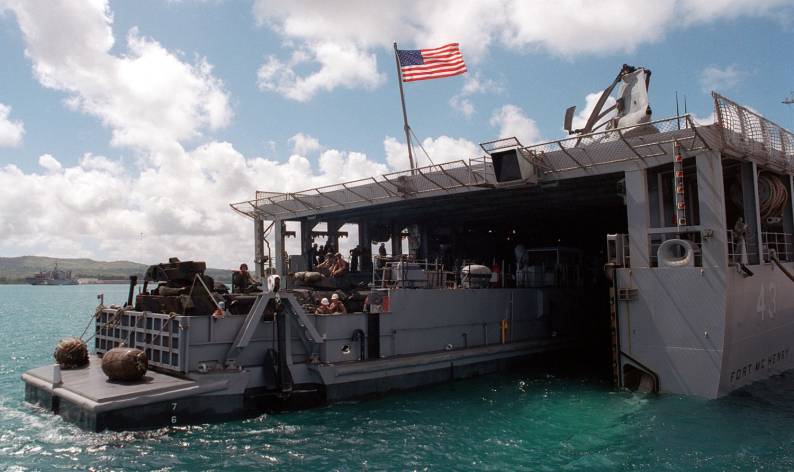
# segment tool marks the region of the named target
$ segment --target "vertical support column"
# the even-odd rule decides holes
[[[760,258],[762,254],[763,240],[763,229],[760,211],[760,200],[758,186],[758,177],[759,171],[756,163],[752,162],[753,191],[754,193],[754,202],[756,225],[758,236],[758,244],[759,264],[760,262]]]
[[[309,250],[314,242],[311,234],[314,224],[306,219],[300,221],[300,230],[301,236],[300,238],[301,250],[305,263],[306,270],[313,270],[313,261],[310,261]]]
[[[742,193],[743,203],[744,221],[748,226],[747,235],[748,243],[747,241],[748,258],[749,264],[760,264],[761,238],[761,229],[760,212],[758,200],[757,171],[757,165],[753,162],[741,162]],[[728,222],[729,225],[734,225],[736,222]]]
[[[314,221],[305,220],[301,220],[301,254],[303,254],[303,258],[306,270],[314,270],[314,261],[309,258],[309,251],[314,243],[314,239],[312,236],[312,229],[314,229]]]
[[[787,175],[782,175],[781,179],[785,187],[788,194],[787,202],[782,217],[783,232],[790,233],[794,232],[794,206],[792,201],[792,197],[794,189],[794,177]]]
[[[286,265],[286,262],[284,258],[284,237],[285,223],[281,220],[275,220],[273,229],[274,239],[274,250],[272,255],[274,262],[274,268],[277,274],[284,276],[286,273],[285,269]]]
[[[710,267],[726,269],[728,264],[727,243],[727,232],[728,228],[726,220],[725,198],[722,162],[719,152],[715,151],[706,151],[696,156],[697,182],[697,189],[700,225],[704,232],[702,239],[702,255],[703,267]],[[707,234],[712,234],[708,238]]]
[[[794,177],[790,176],[783,177],[786,181],[786,190],[788,190],[788,202],[786,205],[786,210],[783,214],[783,231],[790,233],[794,233],[794,201],[791,200],[794,199]]]
[[[782,176],[788,195],[788,197],[785,209],[783,213],[783,230],[784,234],[783,239],[785,251],[778,250],[778,257],[782,260],[790,261],[794,260],[794,248],[792,248],[793,241],[791,235],[794,234],[794,203],[791,198],[794,198],[794,178],[789,175]],[[786,255],[786,259],[782,258]],[[779,253],[784,252],[784,254]]]
[[[650,267],[648,232],[650,224],[647,179],[647,171],[642,169],[625,172],[627,215],[631,263],[632,267]]]
[[[402,254],[402,241],[401,237],[402,231],[402,227],[398,224],[396,222],[392,222],[391,249],[391,253],[393,257]]]
[[[344,222],[333,220],[329,220],[327,223],[327,236],[326,248],[330,243],[334,248],[335,252],[339,252],[339,236],[338,232],[344,224]]]
[[[363,251],[361,259],[361,264],[359,270],[363,272],[370,272],[372,269],[372,255],[369,223],[365,219],[361,219],[358,221],[359,243]]]
[[[658,173],[655,177],[650,177],[648,183],[649,205],[649,226],[655,228],[666,226],[663,222],[664,216],[663,205],[661,201],[662,196],[661,187],[661,177]]]
[[[311,233],[313,228],[313,224],[307,220],[300,220],[301,241],[301,253],[305,255],[307,254],[307,250],[312,246],[313,240]]]
[[[254,260],[255,272],[257,276],[261,278],[264,274],[264,259],[265,255],[264,250],[264,220],[257,216],[254,220],[254,253],[255,255]]]

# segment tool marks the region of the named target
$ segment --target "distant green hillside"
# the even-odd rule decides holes
[[[132,275],[137,275],[141,277],[148,266],[144,264],[128,261],[117,261],[107,262],[81,258],[55,258],[35,256],[24,256],[20,257],[0,257],[0,283],[13,283],[24,282],[26,278],[34,276],[36,273],[53,269],[56,263],[61,270],[71,271],[74,278],[125,279]],[[214,269],[208,268],[206,274],[217,280],[225,282],[230,281],[232,272],[228,270]]]

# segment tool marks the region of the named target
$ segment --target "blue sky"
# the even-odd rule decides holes
[[[255,190],[289,191],[401,168],[406,165],[392,40],[406,48],[433,47],[458,40],[470,70],[465,76],[405,84],[410,125],[437,161],[474,157],[477,143],[514,133],[528,143],[562,137],[562,115],[567,106],[585,107],[586,97],[608,85],[624,62],[653,70],[650,97],[656,119],[675,114],[674,92],[687,97],[689,111],[707,122],[713,110],[708,92],[713,88],[790,129],[794,127],[794,111],[780,102],[793,91],[794,7],[790,1],[645,1],[640,12],[633,1],[574,2],[455,2],[167,1],[79,2],[0,0],[0,255],[40,254],[67,257],[134,258],[142,244],[154,260],[171,255],[202,258],[217,266],[233,266],[236,260],[251,258],[250,223],[229,211],[226,203],[252,197]]]

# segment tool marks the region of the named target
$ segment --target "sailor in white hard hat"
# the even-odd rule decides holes
[[[320,301],[320,306],[316,309],[315,314],[328,314],[332,313],[330,305],[328,298],[322,298],[321,303]]]
[[[347,313],[346,307],[340,299],[339,295],[336,293],[334,293],[331,298],[331,302],[330,311],[332,313]]]

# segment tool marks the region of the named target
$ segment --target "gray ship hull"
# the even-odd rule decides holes
[[[770,245],[763,245],[761,255],[755,242],[742,256],[727,227],[723,178],[725,161],[717,153],[707,152],[695,156],[698,179],[697,191],[700,222],[696,229],[709,232],[710,238],[698,244],[699,267],[693,260],[689,266],[666,266],[657,262],[662,258],[644,243],[653,229],[647,214],[648,196],[646,171],[627,172],[627,192],[636,197],[629,202],[629,231],[631,266],[616,269],[616,287],[629,295],[617,301],[621,354],[627,354],[621,373],[625,378],[627,366],[658,375],[660,391],[717,398],[749,384],[794,368],[794,360],[791,349],[794,342],[794,283],[771,259]],[[747,214],[760,229],[761,224],[754,207],[747,204]],[[754,163],[742,163],[742,171],[747,175],[758,175]],[[790,272],[794,271],[794,263],[783,261],[780,265]],[[791,250],[782,244],[776,248],[790,258]],[[789,201],[787,221],[794,222],[794,214]],[[677,232],[678,228],[660,228],[656,233]],[[771,238],[768,234],[759,232],[754,240]],[[786,177],[788,188],[792,188],[791,177]],[[753,203],[753,192],[746,199]]]
[[[291,294],[285,293],[281,299],[285,307],[282,322],[254,312],[217,319],[207,316],[178,316],[106,309],[96,322],[96,351],[101,354],[125,339],[138,340],[154,368],[141,382],[129,384],[109,381],[101,371],[101,358],[93,356],[88,367],[66,371],[50,365],[25,372],[26,400],[39,405],[87,429],[146,429],[162,426],[210,422],[250,416],[284,408],[299,408],[408,389],[496,372],[536,355],[573,349],[584,323],[576,318],[566,289],[496,289],[492,290],[405,290],[392,292],[391,311],[383,313],[356,313],[344,315],[307,315]],[[278,348],[278,360],[270,364],[266,352]],[[273,294],[265,294],[259,306],[264,307]],[[355,331],[360,330],[367,337],[356,340]],[[553,303],[557,307],[553,313],[548,310]],[[380,318],[373,326],[372,317]]]
[[[61,280],[54,279],[52,280],[35,280],[29,283],[32,285],[43,286],[53,286],[74,285],[78,285],[78,281],[73,279],[69,279]]]

